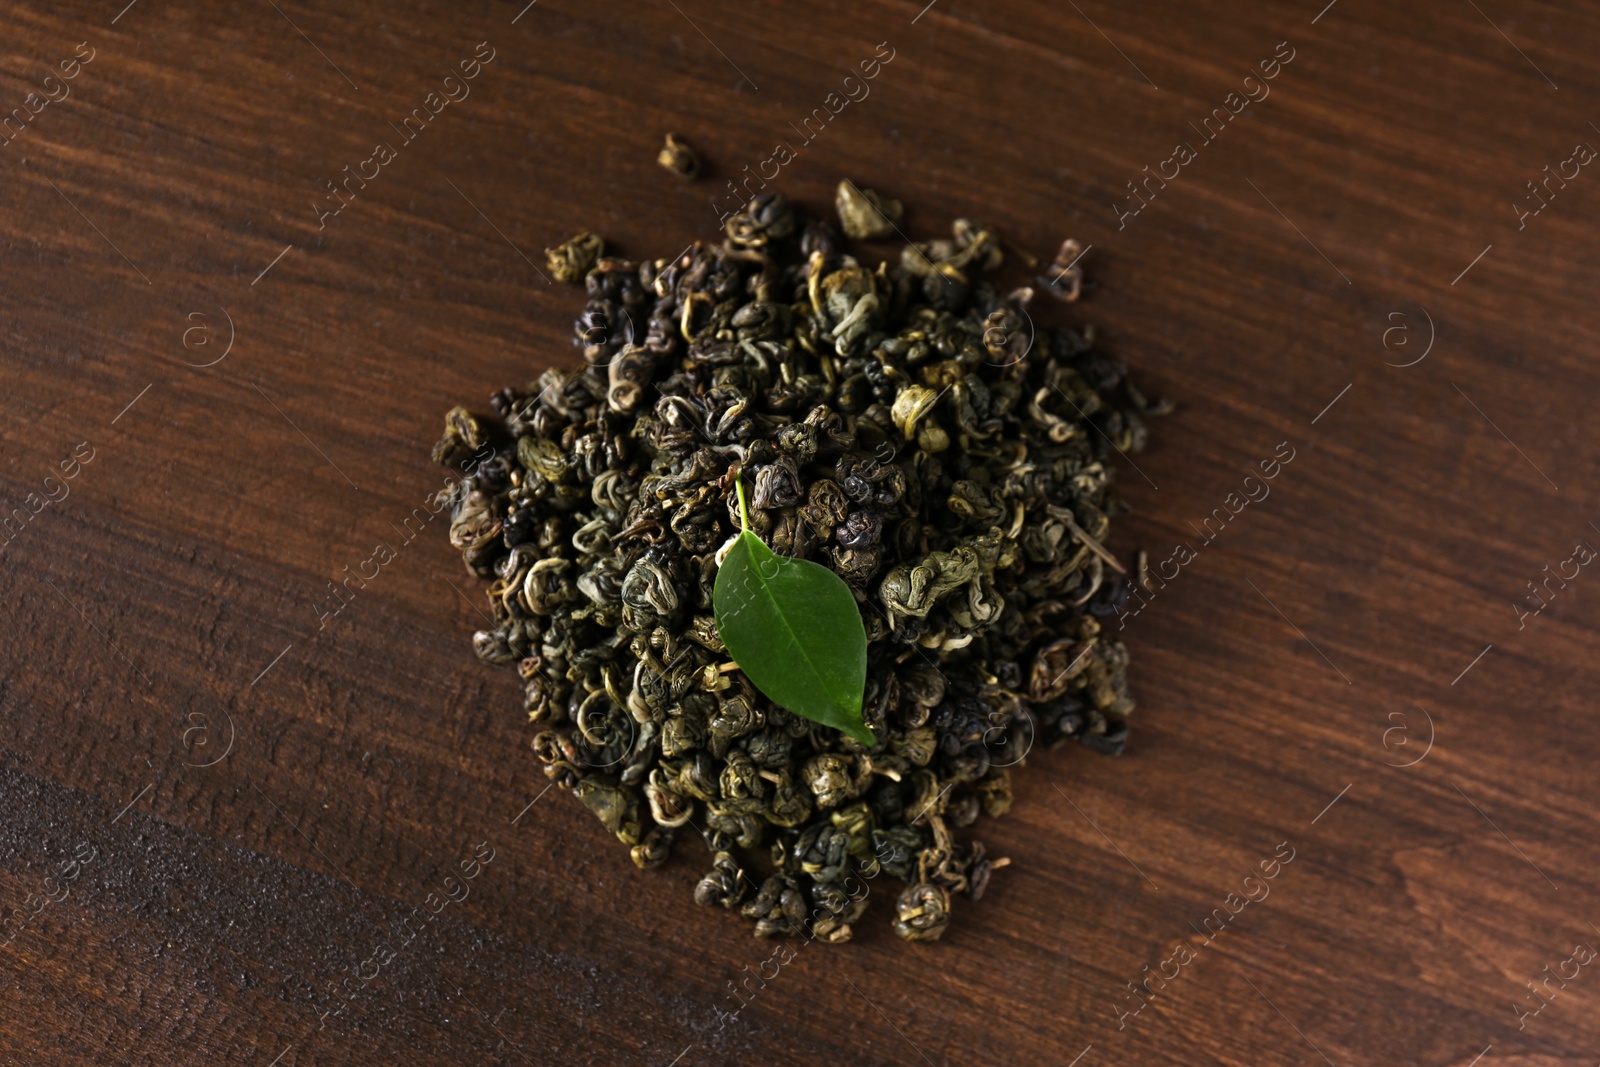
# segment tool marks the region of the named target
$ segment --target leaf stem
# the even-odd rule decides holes
[[[736,477],[736,487],[740,511],[742,532],[750,532],[751,522],[747,504],[745,491],[742,482],[742,470]]]

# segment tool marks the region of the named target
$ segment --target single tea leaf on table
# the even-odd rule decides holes
[[[718,569],[713,592],[714,610],[718,633],[736,663],[755,686],[774,703],[805,718],[839,730],[868,746],[877,741],[863,721],[862,704],[866,673],[867,642],[857,603],[847,584],[833,570],[806,560],[778,556],[750,530],[742,483],[738,486],[744,528]]]

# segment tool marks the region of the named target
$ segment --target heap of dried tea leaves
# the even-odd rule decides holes
[[[902,882],[893,929],[910,940],[940,937],[956,894],[980,897],[998,860],[953,833],[1011,805],[1010,775],[1034,746],[1074,739],[1117,753],[1127,737],[1126,649],[1096,621],[1122,606],[1128,581],[1102,543],[1120,503],[1111,490],[1110,449],[1140,450],[1148,406],[1120,363],[1092,347],[1092,330],[1036,329],[1026,310],[1033,288],[1000,294],[976,276],[1001,265],[1001,242],[983,225],[959,219],[951,239],[906,246],[898,263],[870,267],[850,254],[831,224],[802,221],[783,195],[761,195],[726,223],[726,239],[668,260],[597,259],[593,234],[551,260],[586,270],[587,305],[574,326],[584,364],[493,395],[494,421],[452,410],[434,459],[471,470],[448,494],[452,541],[488,587],[495,626],[474,636],[479,657],[518,669],[545,774],[587,806],[644,868],[662,864],[680,830],[702,840],[711,858],[695,900],[741,910],[761,936],[794,933],[843,942],[885,873]],[[767,699],[730,657],[719,635],[712,597],[720,563],[742,530],[736,483],[750,484],[750,531],[775,553],[829,567],[853,594],[867,636],[867,669],[855,736],[801,717]],[[852,232],[881,233],[859,214],[888,201],[849,188],[839,196]]]

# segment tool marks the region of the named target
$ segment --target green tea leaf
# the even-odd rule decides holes
[[[842,731],[863,744],[872,745],[877,740],[863,722],[862,703],[866,675],[867,643],[859,608],[847,584],[834,571],[810,561],[777,556],[751,530],[741,481],[738,490],[744,528],[719,568],[712,595],[718,634],[741,670],[762,693],[778,705],[805,718]]]

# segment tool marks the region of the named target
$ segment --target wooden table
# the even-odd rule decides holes
[[[1583,167],[1600,139],[1600,10],[1544,0],[1107,4],[908,2],[327,4],[107,1],[8,5],[1,39],[0,256],[5,613],[0,794],[0,1059],[9,1064],[1128,1064],[1592,1065],[1600,1055],[1596,831],[1595,576],[1574,546],[1600,543],[1600,449],[1583,429],[1599,399],[1597,177]],[[784,142],[797,150],[778,185],[818,211],[841,176],[907,200],[913,237],[975,215],[1046,258],[1070,234],[1098,290],[1058,320],[1084,320],[1179,408],[1117,473],[1136,514],[1116,524],[1114,548],[1193,557],[1126,627],[1140,712],[1123,758],[1072,747],[1030,757],[1011,816],[980,828],[991,851],[1013,859],[937,945],[898,942],[878,901],[849,946],[807,946],[729,1022],[730,987],[772,954],[740,921],[688,901],[704,863],[689,841],[663,870],[642,873],[572,798],[544,788],[512,673],[481,666],[468,647],[480,595],[435,522],[335,617],[320,618],[329,583],[360,567],[442,480],[426,458],[446,408],[576,359],[569,340],[581,292],[544,279],[541,248],[592,227],[625,256],[664,256],[717,232],[714,199]],[[1208,543],[1196,531],[1281,444],[1295,458]],[[795,129],[876,52],[893,58],[806,144]],[[681,184],[653,162],[667,130],[700,149],[708,174]],[[476,55],[469,93],[401,133],[401,121]],[[458,902],[441,888],[464,860],[477,873]]]

